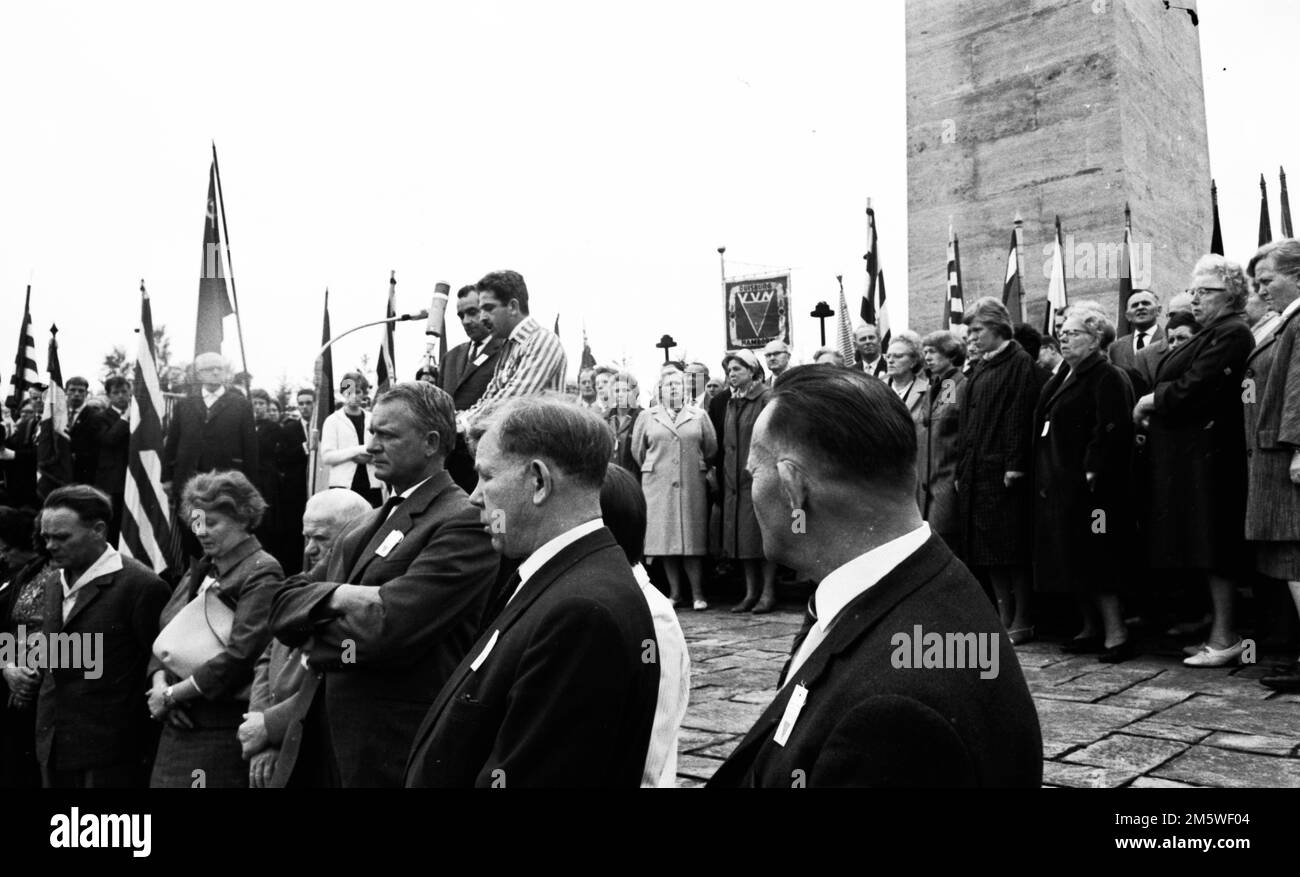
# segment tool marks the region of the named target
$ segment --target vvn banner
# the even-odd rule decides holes
[[[777,275],[731,279],[724,282],[727,323],[726,349],[761,348],[773,340],[781,340],[788,344],[792,343],[790,300],[790,273]]]

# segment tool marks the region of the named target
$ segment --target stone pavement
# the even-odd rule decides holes
[[[1069,787],[1191,788],[1196,787],[1300,787],[1300,695],[1271,693],[1255,681],[1269,671],[1269,663],[1230,669],[1186,669],[1173,650],[1115,665],[1100,664],[1093,656],[1067,656],[1052,642],[1033,642],[1016,650],[1038,709],[1043,738],[1045,786]],[[683,611],[679,614],[692,657],[692,693],[680,740],[678,774],[682,787],[701,786],[733,750],[773,697],[776,681],[802,617],[802,610],[789,609],[762,616],[730,614],[725,604],[704,612]]]

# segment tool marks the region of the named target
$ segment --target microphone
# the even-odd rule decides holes
[[[445,282],[437,282],[427,314],[426,328],[425,333],[429,336],[441,337],[444,329],[445,321],[445,312],[449,301],[450,285]]]

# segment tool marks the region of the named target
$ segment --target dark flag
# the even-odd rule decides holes
[[[584,326],[583,333],[583,346],[580,364],[580,370],[596,367],[596,361],[589,345],[586,331]]]
[[[215,159],[211,166],[204,230],[203,250],[197,316],[195,355],[206,352],[221,353],[224,338],[223,319],[234,312],[226,284],[226,250],[222,239]]]
[[[1129,333],[1130,329],[1126,314],[1128,301],[1133,291],[1132,274],[1132,248],[1131,215],[1129,206],[1126,202],[1125,213],[1125,222],[1120,269],[1120,282],[1118,302],[1118,316],[1116,334],[1122,336]]]
[[[559,314],[557,313],[554,323],[553,332],[558,339],[560,336],[560,321]]]
[[[128,470],[125,484],[122,522],[118,550],[160,573],[171,567],[178,568],[181,560],[177,553],[180,543],[174,530],[171,508],[162,486],[161,463],[164,441],[162,420],[165,403],[158,376],[150,301],[142,280],[141,286],[142,304],[140,324],[137,330],[137,355],[133,370],[133,398],[129,416]]]
[[[1289,205],[1289,201],[1284,168],[1280,168],[1280,181],[1281,223],[1282,237],[1289,238],[1293,237],[1293,230]]]
[[[27,396],[28,388],[39,381],[36,362],[35,344],[31,329],[30,300],[30,292],[31,288],[29,283],[26,292],[26,298],[17,349],[14,372],[11,379],[15,404],[20,407]]]
[[[314,376],[317,402],[312,423],[304,425],[310,432],[309,442],[310,458],[308,471],[311,479],[310,491],[313,495],[328,486],[328,470],[322,471],[322,465],[319,459],[319,440],[326,420],[334,411],[334,381],[332,361],[332,348],[326,348],[316,361]],[[331,339],[331,333],[327,289],[325,293],[321,342],[323,349]]]
[[[395,353],[395,322],[386,322],[384,328],[384,338],[379,354],[376,367],[377,387],[377,394],[383,392],[396,382]],[[397,316],[395,305],[396,290],[395,271],[390,273],[390,282],[386,313],[386,318],[390,319]]]
[[[1024,318],[1022,302],[1022,280],[1019,266],[1018,245],[1018,235],[1021,221],[1017,215],[1016,224],[1013,228],[1007,263],[1002,296],[1002,301],[1009,311],[1013,323],[1023,322]]]
[[[1273,237],[1271,227],[1266,188],[1266,182],[1262,173],[1260,178],[1261,200],[1258,246],[1262,246],[1272,241]]]
[[[866,210],[868,229],[867,252],[865,256],[867,276],[867,289],[861,304],[860,314],[863,321],[876,326],[880,340],[882,350],[887,350],[891,337],[886,299],[885,281],[879,255],[877,226],[874,212],[868,199]]]
[[[948,249],[948,262],[947,266],[948,278],[945,312],[945,318],[942,326],[949,331],[962,324],[964,315],[964,307],[959,256],[959,249],[958,240],[950,223],[950,231]]]
[[[1210,251],[1213,254],[1224,255],[1224,248],[1220,220],[1217,198],[1217,186],[1212,179],[1211,193],[1213,221]]]
[[[71,446],[68,434],[68,411],[57,347],[57,326],[50,326],[51,337],[48,352],[48,385],[44,397],[44,403],[37,440],[38,496],[43,499],[56,489],[71,483],[73,478]]]

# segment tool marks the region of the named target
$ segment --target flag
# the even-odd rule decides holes
[[[1280,167],[1280,181],[1281,223],[1282,237],[1289,238],[1293,237],[1293,230],[1289,205],[1289,201],[1284,168]]]
[[[225,266],[226,252],[221,233],[220,208],[217,192],[216,159],[211,163],[204,231],[203,252],[198,299],[195,354],[211,352],[220,354],[224,337],[223,319],[234,312],[227,287]]]
[[[47,364],[48,379],[37,439],[38,495],[42,500],[56,489],[71,483],[73,478],[71,446],[68,434],[68,411],[57,347],[57,326],[52,325]]]
[[[1213,222],[1212,231],[1212,237],[1210,247],[1210,253],[1224,255],[1224,248],[1219,213],[1217,198],[1217,187],[1212,179],[1211,193]]]
[[[1009,311],[1013,323],[1019,323],[1024,321],[1022,280],[1019,265],[1018,245],[1021,220],[1018,214],[1012,232],[1003,289],[1002,301]]]
[[[1133,291],[1132,274],[1132,248],[1131,215],[1129,206],[1126,202],[1125,213],[1125,224],[1121,258],[1118,303],[1117,335],[1122,336],[1128,334],[1130,329],[1126,314],[1128,301]]]
[[[383,392],[396,382],[395,355],[395,322],[390,321],[385,324],[384,340],[381,346],[376,366],[377,386],[377,394]],[[390,274],[390,282],[386,314],[386,318],[390,319],[397,316],[395,304],[396,292],[395,270]]]
[[[164,441],[162,421],[165,403],[158,376],[150,300],[142,281],[141,286],[142,303],[140,325],[137,331],[137,354],[133,369],[133,397],[129,413],[128,471],[125,483],[122,521],[118,550],[160,574],[169,567],[179,568],[181,560],[177,553],[181,545],[168,499],[162,488],[162,456]],[[179,491],[183,485],[173,485]]]
[[[27,395],[28,388],[39,381],[36,364],[35,344],[31,329],[30,302],[30,292],[31,288],[29,283],[26,292],[26,298],[18,342],[14,372],[11,378],[11,384],[13,388],[13,399],[20,408]]]
[[[1054,318],[1067,304],[1065,269],[1061,227],[1058,215],[1055,224],[1055,239],[1053,253],[1053,259],[1042,335],[1055,335],[1055,323]]]
[[[554,321],[553,332],[558,339],[560,336],[560,318],[558,312]]]
[[[948,284],[945,319],[942,325],[950,331],[962,324],[964,315],[964,307],[959,256],[959,248],[958,241],[950,223],[948,250]]]
[[[324,350],[315,363],[314,385],[316,392],[316,404],[312,423],[303,425],[309,434],[309,463],[308,472],[311,480],[309,493],[313,494],[329,488],[329,467],[322,464],[319,458],[319,439],[323,431],[325,421],[335,410],[332,348],[325,348],[331,339],[331,331],[328,307],[328,289],[326,289],[324,302],[321,345]]]
[[[596,367],[596,361],[589,345],[586,329],[584,325],[583,332],[583,346],[580,364],[580,370]]]
[[[851,367],[855,364],[856,350],[849,313],[841,278],[839,289],[839,305],[837,316],[835,346],[839,351],[845,366]]]
[[[1272,241],[1273,237],[1271,230],[1266,188],[1266,182],[1262,173],[1260,177],[1261,201],[1259,227],[1258,245],[1262,246]]]
[[[886,300],[885,281],[878,251],[878,237],[875,216],[869,198],[866,209],[868,228],[867,252],[864,257],[867,264],[867,289],[861,304],[860,314],[863,321],[876,326],[883,351],[888,349],[891,337]],[[852,365],[853,359],[846,361],[846,365]]]

